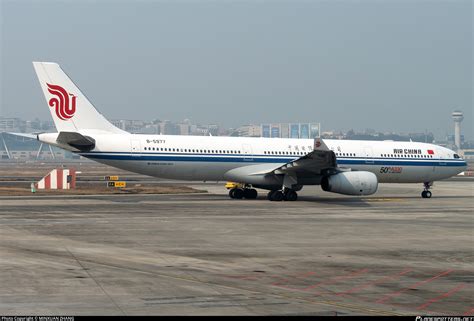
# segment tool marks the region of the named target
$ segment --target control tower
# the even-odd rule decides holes
[[[455,145],[459,150],[461,147],[461,138],[460,129],[461,131],[460,124],[464,117],[463,118],[463,113],[460,111],[455,111],[452,113],[452,117],[454,121],[454,137]]]

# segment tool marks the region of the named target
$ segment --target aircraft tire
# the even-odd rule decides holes
[[[432,193],[429,191],[423,191],[421,195],[422,195],[422,198],[430,198],[432,197]]]
[[[276,190],[278,191],[274,191],[271,195],[271,199],[269,200],[274,201],[282,201],[286,198],[285,197],[282,191]]]
[[[254,189],[245,189],[244,192],[244,198],[249,199],[256,199],[258,195],[257,191]]]
[[[286,193],[285,194],[285,200],[288,201],[296,201],[298,197],[297,193],[295,191],[291,190],[290,190]]]
[[[269,191],[267,195],[267,199],[271,201],[272,201],[272,196],[275,191]]]
[[[234,199],[242,199],[244,196],[244,190],[239,188],[235,188],[234,192],[233,193]]]

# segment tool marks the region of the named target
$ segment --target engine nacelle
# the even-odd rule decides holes
[[[321,186],[324,191],[331,192],[348,195],[369,195],[373,194],[377,191],[378,185],[378,181],[376,175],[370,172],[364,171],[354,171],[350,172],[341,172],[337,174],[329,176],[323,177],[321,181]]]

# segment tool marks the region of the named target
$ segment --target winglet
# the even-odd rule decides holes
[[[316,138],[314,139],[313,150],[329,151],[330,150],[325,143],[323,139],[319,138]]]

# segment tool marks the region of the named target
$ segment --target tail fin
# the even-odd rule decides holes
[[[34,68],[39,80],[43,93],[50,108],[51,114],[58,132],[64,131],[67,132],[77,132],[83,130],[90,130],[109,133],[123,133],[125,132],[111,124],[101,113],[99,113],[86,97],[59,66],[58,64],[49,62],[33,62]]]

